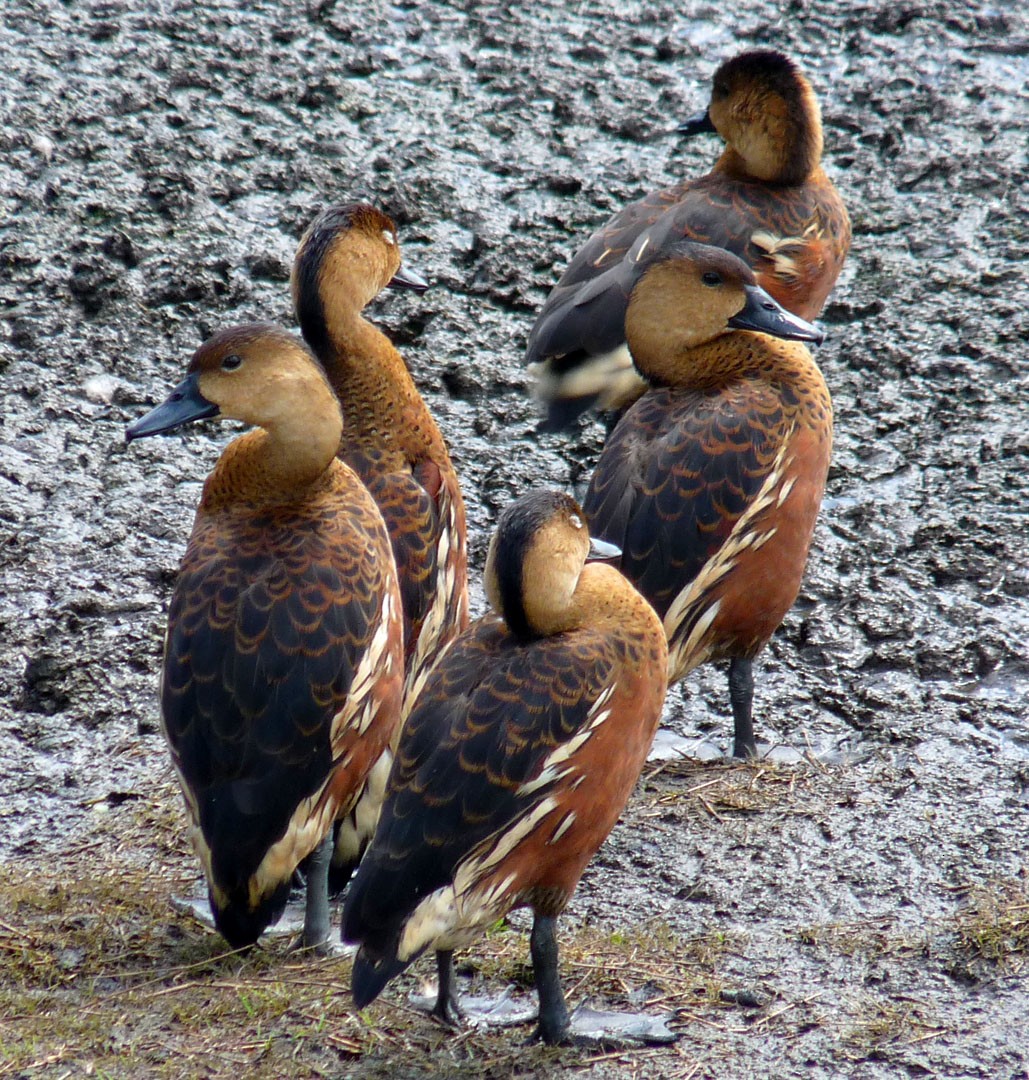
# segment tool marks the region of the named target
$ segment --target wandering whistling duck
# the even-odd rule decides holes
[[[587,863],[613,827],[632,790],[654,736],[665,693],[667,648],[662,626],[651,607],[613,566],[586,562],[589,555],[612,558],[618,550],[591,541],[578,505],[567,495],[537,491],[505,509],[487,555],[484,587],[495,612],[477,621],[457,639],[432,672],[402,732],[380,821],[348,894],[343,914],[343,938],[361,944],[351,978],[357,1007],[372,1001],[389,981],[426,950],[436,950],[440,981],[435,1013],[448,1021],[460,1014],[454,990],[451,950],[469,944],[514,906],[534,909],[531,952],[540,1004],[538,1034],[549,1043],[563,1040],[570,1027],[558,976],[555,925]]]
[[[679,128],[684,135],[717,132],[727,145],[710,173],[653,193],[618,213],[578,251],[548,298],[529,337],[527,358],[537,378],[537,395],[549,410],[545,428],[565,428],[585,408],[617,409],[633,401],[645,388],[632,368],[625,345],[624,324],[631,265],[621,273],[607,274],[621,263],[650,258],[684,238],[732,250],[752,267],[759,283],[786,309],[808,321],[818,316],[842,268],[850,243],[850,222],[842,200],[820,164],[823,142],[819,104],[806,78],[791,59],[773,50],[745,52],[722,64],[715,72],[709,108]]]
[[[185,379],[162,404],[127,429],[129,440],[170,430],[191,420],[220,415],[260,426],[229,443],[205,484],[169,610],[161,698],[163,724],[190,818],[192,839],[206,874],[216,926],[234,948],[249,945],[282,913],[297,864],[308,858],[304,943],[320,947],[329,930],[327,882],[332,822],[352,811],[399,723],[403,672],[401,602],[387,533],[378,507],[353,471],[335,457],[342,429],[340,409],[319,365],[298,340],[277,327],[253,323],[218,333],[195,352]]]
[[[393,544],[403,603],[406,665],[405,711],[440,653],[468,624],[466,525],[463,499],[445,443],[402,358],[386,336],[362,316],[362,310],[385,286],[425,291],[426,281],[402,266],[395,225],[389,217],[367,204],[350,204],[327,209],[314,220],[300,241],[292,274],[293,299],[303,336],[320,360],[341,403],[345,431],[338,455],[357,472],[379,505]]]
[[[622,548],[621,567],[662,616],[669,642],[669,683],[676,682],[701,662],[730,658],[729,684],[735,723],[734,754],[754,756],[752,661],[787,613],[798,592],[828,470],[832,437],[832,406],[824,380],[803,341],[820,341],[817,329],[783,309],[756,284],[754,274],[742,260],[722,249],[681,241],[641,270],[627,302],[626,333],[635,365],[652,387],[622,416],[604,446],[583,504],[592,532]]]

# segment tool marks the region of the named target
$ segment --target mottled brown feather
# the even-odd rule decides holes
[[[360,798],[370,770],[390,745],[399,723],[403,662],[399,595],[388,536],[380,512],[354,471],[333,457],[340,436],[340,413],[317,362],[296,340],[276,328],[258,325],[224,331],[200,348],[190,366],[190,378],[229,416],[265,425],[231,442],[206,481],[170,604],[161,695],[163,725],[192,823],[192,836],[207,877],[216,924],[232,945],[250,944],[282,911],[296,867]]]
[[[606,443],[583,504],[593,531],[622,548],[621,568],[664,618],[677,594],[715,560],[786,451],[784,478],[794,484],[783,505],[770,505],[748,523],[751,532],[779,531],[759,549],[744,553],[732,574],[698,602],[669,634],[674,641],[691,628],[691,620],[717,599],[723,606],[706,639],[706,650],[688,658],[691,667],[701,660],[737,655],[754,656],[776,629],[797,595],[827,471],[831,446],[831,404],[824,382],[804,345],[757,338],[767,356],[753,367],[732,372],[724,381],[701,390],[677,387],[651,389],[625,414]],[[722,339],[727,361],[731,361],[736,334]],[[685,666],[670,673],[673,682],[688,672]],[[763,601],[754,602],[759,584]]]
[[[180,775],[198,809],[198,823],[212,850],[212,869],[220,889],[231,895],[244,891],[270,845],[282,836],[299,802],[320,789],[332,772],[334,794],[355,797],[371,763],[355,760],[345,737],[333,745],[332,724],[350,694],[355,671],[383,617],[383,597],[390,587],[389,556],[379,515],[352,473],[339,467],[321,492],[303,492],[295,502],[266,507],[234,503],[211,512],[202,501],[170,606],[162,700],[165,730]],[[392,737],[392,724],[373,724],[360,756],[377,758]]]
[[[832,439],[832,404],[822,375],[804,344],[728,328],[749,273],[744,266],[735,282],[726,266],[719,271],[720,284],[705,285],[715,262],[703,248],[688,247],[644,273],[632,296],[627,321],[629,344],[641,372],[660,372],[662,385],[655,385],[622,416],[606,443],[582,503],[593,533],[622,547],[621,568],[662,615],[670,644],[669,681],[675,682],[700,663],[720,657],[750,659],[763,647],[797,597],[828,469]],[[737,735],[750,739],[738,722]]]

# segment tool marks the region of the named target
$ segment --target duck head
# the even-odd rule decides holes
[[[335,398],[317,362],[301,342],[281,328],[270,324],[245,324],[217,333],[197,349],[189,363],[186,376],[164,402],[126,429],[126,441],[170,431],[186,423],[210,417],[235,419],[272,430],[285,419],[321,411],[333,414],[341,431],[342,421]]]
[[[428,282],[412,269],[402,266],[396,226],[390,217],[367,203],[351,203],[330,208],[319,214],[305,232],[298,246],[291,277],[292,297],[303,336],[319,355],[327,344],[326,309],[345,310],[356,316],[383,288],[409,289],[422,294],[428,287]]]
[[[711,99],[707,109],[683,123],[677,130],[688,137],[707,132],[717,132],[728,145],[724,167],[747,176],[773,183],[802,184],[820,163],[823,141],[820,107],[810,84],[795,63],[782,53],[772,50],[752,50],[724,62],[713,75]]]
[[[641,267],[630,297],[626,317],[626,340],[638,370],[654,384],[674,385],[680,380],[683,353],[737,330],[755,331],[790,340],[820,343],[824,336],[818,328],[786,310],[757,284],[753,271],[738,257],[723,249],[684,240],[668,249],[664,256]]]
[[[501,515],[488,551],[484,576],[485,591],[491,605],[518,637],[529,638],[552,635],[578,626],[579,614],[575,611],[574,597],[585,564],[589,561],[611,561],[622,554],[615,545],[590,537],[585,517],[574,499],[560,492],[538,491],[524,496],[508,506]]]

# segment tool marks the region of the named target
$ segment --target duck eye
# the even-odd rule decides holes
[[[712,271],[703,272],[702,280],[705,285],[711,287],[715,287],[722,284],[722,278],[719,273]]]
[[[243,361],[242,357],[236,354],[232,354],[223,358],[221,365],[222,370],[227,371],[235,371],[242,365]]]

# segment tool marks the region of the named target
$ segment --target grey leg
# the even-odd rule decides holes
[[[558,950],[555,931],[557,918],[535,915],[530,941],[530,949],[539,1003],[539,1014],[536,1035],[548,1044],[560,1043],[567,1038],[569,1030],[569,1016],[560,982],[558,968]]]
[[[332,853],[332,836],[330,832],[308,858],[305,903],[305,913],[303,937],[303,947],[326,951],[330,932],[330,922],[328,888],[328,876]]]
[[[754,735],[752,710],[753,702],[753,661],[749,659],[732,658],[729,667],[729,689],[734,719],[734,744],[733,755],[738,758],[752,758],[757,756],[757,747]]]
[[[449,1026],[457,1026],[463,1014],[458,1003],[453,965],[453,950],[441,950],[436,953],[438,977],[438,995],[432,1014]]]

